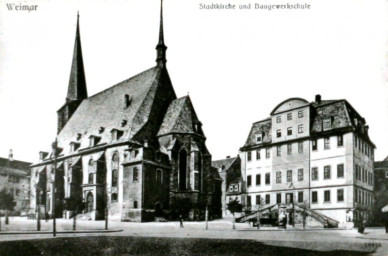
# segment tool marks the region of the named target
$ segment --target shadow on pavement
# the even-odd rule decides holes
[[[77,237],[13,241],[0,242],[0,255],[4,256],[9,255],[260,255],[264,256],[268,255],[290,255],[301,256],[306,255],[321,256],[327,256],[328,252],[269,245],[253,240],[218,239],[178,238],[143,237],[101,236],[91,237]],[[368,255],[376,249],[371,248],[369,251],[345,250],[330,251],[329,255]]]

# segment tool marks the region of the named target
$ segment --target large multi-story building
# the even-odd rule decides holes
[[[353,220],[362,214],[364,218],[369,218],[373,202],[373,163],[375,146],[368,136],[368,127],[363,117],[345,100],[322,100],[319,94],[313,103],[300,98],[291,98],[282,102],[275,107],[267,119],[253,123],[252,127],[245,144],[241,149],[242,172],[246,187],[246,205],[253,209],[262,201],[265,205],[298,203],[338,221],[343,225]]]
[[[30,206],[30,170],[29,170],[31,163],[23,161],[14,160],[11,151],[9,158],[0,158],[0,190],[4,189],[13,196],[15,203],[14,211],[18,214],[22,211],[28,211]]]
[[[32,205],[42,213],[59,216],[64,213],[69,216],[83,209],[85,219],[103,219],[106,209],[111,217],[125,221],[146,221],[165,216],[184,215],[191,219],[203,218],[206,205],[211,211],[209,216],[220,216],[221,212],[220,192],[221,182],[219,175],[211,166],[211,155],[205,145],[206,138],[189,96],[177,98],[174,91],[166,66],[166,47],[164,41],[162,8],[161,10],[159,40],[156,47],[157,55],[155,66],[88,98],[87,92],[78,19],[73,59],[67,96],[64,104],[58,111],[58,126],[57,145],[48,151],[40,153],[40,161],[32,165],[31,173]]]

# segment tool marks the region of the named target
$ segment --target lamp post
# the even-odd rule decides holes
[[[11,148],[9,151],[8,167],[7,170],[7,182],[8,186],[6,187],[9,187],[9,177],[10,179],[9,174],[10,164],[13,160],[13,152]],[[8,225],[9,224],[8,211],[7,207],[6,205],[5,214],[5,225]],[[13,198],[13,195],[12,196]]]
[[[53,181],[52,198],[53,204],[52,208],[53,222],[53,237],[57,236],[56,235],[56,208],[55,210],[56,202],[55,195],[56,189],[55,185],[56,179],[56,169],[57,155],[56,157],[57,151],[57,140],[56,138],[52,145],[53,152],[54,156],[54,165],[52,183]]]

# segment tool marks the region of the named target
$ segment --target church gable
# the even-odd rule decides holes
[[[175,100],[171,103],[169,107],[160,129],[158,135],[159,136],[165,135],[173,133],[198,134],[204,136],[201,128],[201,124],[196,114],[193,106],[189,97],[185,96]]]

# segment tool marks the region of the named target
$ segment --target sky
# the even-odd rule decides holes
[[[167,50],[167,66],[177,97],[190,95],[206,136],[208,148],[214,160],[237,155],[240,147],[244,145],[253,122],[267,118],[276,105],[290,97],[299,97],[312,102],[318,93],[324,99],[346,99],[366,120],[370,127],[370,137],[377,147],[374,159],[381,160],[388,155],[388,0],[364,0],[288,0],[217,0],[164,0],[164,27]],[[37,162],[39,151],[47,151],[56,136],[56,111],[64,104],[68,85],[75,35],[77,11],[79,11],[81,39],[88,92],[90,96],[155,65],[156,52],[155,48],[158,38],[160,1],[154,0],[118,0],[114,1],[98,0],[74,0],[8,1],[0,0],[0,157],[8,157],[9,149],[13,149],[14,159]],[[311,3],[311,10],[272,10],[254,9],[255,3],[264,4]],[[236,10],[204,10],[199,8],[201,3],[236,4]],[[9,11],[5,3],[37,5],[36,11]],[[239,4],[250,4],[252,9],[238,10]]]

